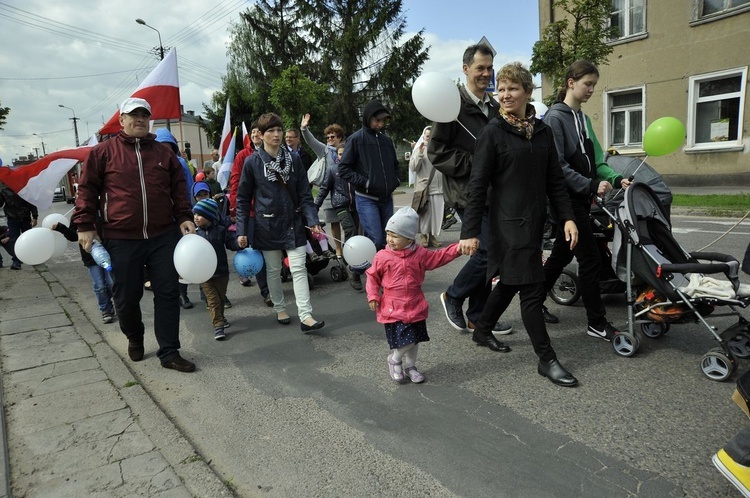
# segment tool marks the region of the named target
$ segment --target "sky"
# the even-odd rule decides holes
[[[179,1],[131,0],[124,2],[110,2],[91,0],[0,0],[0,31],[4,47],[0,54],[0,105],[12,109],[0,134],[0,157],[5,165],[17,157],[73,147],[75,143],[72,116],[77,117],[79,138],[82,143],[116,112],[118,104],[132,93],[158,62],[158,57],[150,51],[159,46],[159,35],[164,48],[176,47],[181,99],[184,109],[203,113],[203,103],[209,103],[214,92],[221,88],[221,76],[226,72],[229,26],[254,2],[246,0],[183,0]],[[424,28],[425,43],[430,46],[430,58],[423,67],[423,72],[441,72],[452,78],[462,78],[461,61],[464,48],[486,36],[497,52],[495,67],[517,60],[529,65],[533,44],[538,38],[538,1],[523,2],[524,10],[508,0],[494,2],[434,0],[404,0],[408,37]],[[158,32],[135,22],[139,17]],[[512,20],[504,22],[505,11],[512,12]]]

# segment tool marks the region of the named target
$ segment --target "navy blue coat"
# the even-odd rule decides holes
[[[196,227],[196,233],[207,240],[212,245],[217,256],[217,266],[213,277],[228,276],[229,274],[228,260],[226,250],[238,251],[240,249],[238,245],[236,237],[233,233],[228,231],[226,227],[217,223],[212,223],[209,227],[205,228]]]
[[[249,245],[257,250],[277,250],[290,249],[305,246],[307,242],[305,225],[311,227],[319,224],[318,211],[313,201],[305,169],[298,155],[292,154],[292,165],[288,182],[285,186],[281,181],[270,181],[266,178],[264,162],[271,159],[262,148],[245,160],[242,171],[237,193],[236,210],[237,236],[247,236]],[[251,217],[251,209],[254,213]]]

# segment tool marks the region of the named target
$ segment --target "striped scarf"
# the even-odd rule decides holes
[[[260,149],[261,157],[264,163],[264,170],[266,179],[270,182],[278,181],[280,178],[283,183],[287,183],[290,175],[292,164],[291,154],[286,147],[280,147],[276,157],[277,158],[273,158],[262,148]]]

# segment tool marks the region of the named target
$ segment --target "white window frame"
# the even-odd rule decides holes
[[[618,37],[608,40],[609,43],[615,43],[623,41],[628,41],[633,38],[641,39],[647,35],[647,23],[646,25],[647,17],[646,15],[647,11],[647,0],[643,0],[643,15],[642,13],[643,30],[638,32],[631,32],[630,12],[633,8],[632,2],[635,0],[624,0],[626,4],[624,8],[621,12],[623,13],[623,19],[627,28]],[[611,10],[610,15],[609,23],[611,27],[611,16],[617,11]]]
[[[633,93],[640,91],[642,98],[640,106],[641,116],[641,138],[645,132],[646,110],[646,98],[645,85],[628,87],[612,90],[608,90],[604,92],[603,105],[604,103],[604,114],[606,118],[604,122],[604,130],[605,144],[601,145],[606,149],[612,146],[616,147],[619,152],[642,152],[642,141],[638,143],[630,143],[623,145],[614,145],[612,142],[612,134],[611,123],[613,107],[611,96],[626,93]],[[630,128],[627,125],[629,122],[629,114],[626,115],[626,130]]]
[[[692,76],[689,79],[688,95],[687,146],[684,152],[699,152],[732,151],[743,150],[744,122],[744,110],[747,105],[746,92],[748,73],[748,66]],[[707,142],[696,143],[696,135],[695,131],[697,116],[697,105],[701,103],[721,100],[738,97],[740,100],[738,118],[738,124],[737,139],[723,142]],[[703,82],[725,78],[730,76],[740,77],[741,86],[739,91],[723,95],[706,97],[699,97],[699,85]]]
[[[704,0],[693,0],[693,13],[690,25],[693,26],[721,19],[746,12],[750,10],[750,3],[734,6],[729,6],[718,12],[710,14],[704,15],[701,13],[703,12]],[[728,0],[725,0],[725,5]]]

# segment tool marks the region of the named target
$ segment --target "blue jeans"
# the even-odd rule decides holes
[[[476,325],[484,308],[491,290],[491,287],[487,273],[487,245],[489,225],[488,209],[484,210],[481,222],[481,231],[479,235],[480,247],[469,259],[456,276],[446,292],[447,297],[457,304],[462,306],[465,299],[469,298],[469,305],[465,316]],[[456,210],[463,219],[463,207]]]
[[[393,216],[393,200],[391,196],[385,201],[379,201],[358,195],[356,198],[356,206],[362,228],[365,236],[374,242],[377,250],[383,249],[386,245],[385,236],[385,228],[388,221]]]
[[[10,239],[9,243],[12,247],[14,251],[16,241],[19,237],[21,233],[31,229],[31,220],[27,218],[23,220],[11,217],[7,217],[8,227],[8,235]],[[12,254],[12,261],[20,265],[22,263],[15,255],[15,251]]]
[[[140,305],[144,290],[143,267],[147,268],[153,291],[154,319],[154,331],[159,348],[156,354],[162,362],[166,362],[179,352],[180,347],[179,334],[179,318],[180,314],[178,274],[174,265],[173,258],[174,250],[181,236],[176,225],[166,233],[147,239],[105,239],[104,244],[110,255],[112,264],[113,296],[121,331],[131,340],[142,342],[145,330]]]
[[[100,311],[103,312],[107,311],[112,312],[114,311],[112,300],[112,288],[113,282],[109,273],[103,268],[97,265],[87,266],[92,281],[94,293],[95,293]]]

